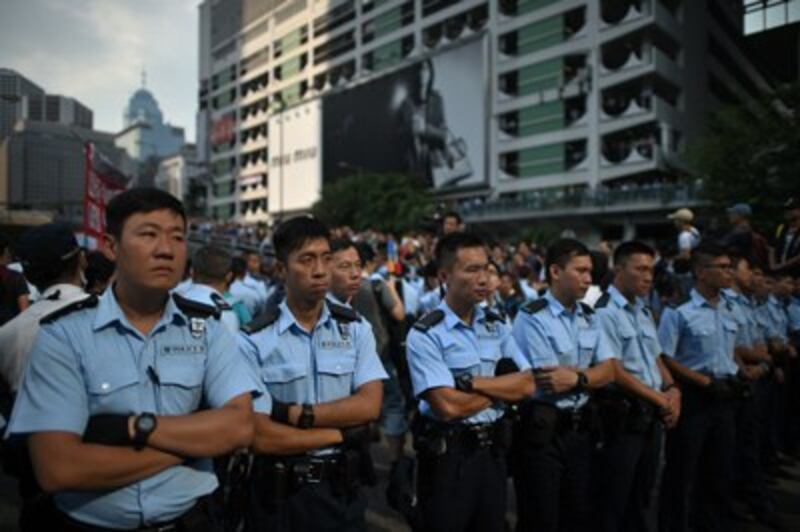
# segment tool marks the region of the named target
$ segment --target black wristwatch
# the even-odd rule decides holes
[[[302,410],[297,423],[298,428],[307,429],[313,427],[314,421],[314,416],[313,405],[305,402],[302,406]]]
[[[151,413],[142,413],[134,418],[134,429],[133,444],[135,449],[140,450],[144,448],[149,437],[156,428],[157,422],[155,415]]]
[[[584,392],[587,388],[589,383],[588,378],[584,372],[579,371],[577,374],[577,381],[575,386],[575,390],[579,392]]]
[[[461,392],[470,393],[473,391],[473,377],[470,373],[466,373],[456,377],[455,382],[455,388]]]

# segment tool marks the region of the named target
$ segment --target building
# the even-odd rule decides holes
[[[140,163],[144,163],[153,158],[158,159],[179,152],[184,144],[184,129],[164,122],[164,118],[157,102],[152,93],[143,86],[136,90],[129,100],[123,114],[123,130],[116,135],[116,145],[126,151],[129,156]]]
[[[207,0],[200,5],[199,152],[208,159],[213,179],[210,213],[217,219],[265,220],[310,207],[324,183],[347,173],[398,169],[425,178],[441,198],[461,206],[468,222],[498,225],[545,219],[575,228],[580,236],[596,228],[617,238],[645,232],[664,222],[664,214],[676,206],[697,205],[696,189],[675,182],[687,170],[682,158],[689,142],[704,130],[711,111],[724,103],[744,101],[770,89],[772,82],[743,45],[742,0],[421,0],[277,0]],[[258,207],[268,198],[266,211]]]
[[[58,95],[42,94],[22,97],[22,113],[21,120],[47,122],[80,127],[86,129],[93,129],[93,112],[87,107],[73,98]]]
[[[207,201],[206,170],[205,164],[198,161],[195,146],[187,143],[178,153],[163,158],[159,164],[154,183],[156,187],[166,191],[183,201],[190,215],[204,215]]]
[[[45,91],[34,83],[12,70],[0,67],[0,142],[12,132],[17,121],[22,118],[25,112],[22,99],[30,97],[44,97]]]
[[[86,169],[85,143],[90,142],[121,171],[128,175],[134,175],[135,165],[125,152],[115,146],[113,134],[89,130],[80,127],[46,122],[18,121],[14,131],[0,145],[0,204],[7,204],[11,209],[49,211],[57,213],[58,218],[80,226],[82,219]]]

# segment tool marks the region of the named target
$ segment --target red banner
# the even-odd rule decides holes
[[[90,143],[86,143],[85,148],[86,161],[83,230],[86,235],[100,242],[105,232],[106,224],[105,212],[107,203],[117,194],[126,189],[128,180],[125,176],[95,150],[94,146]]]

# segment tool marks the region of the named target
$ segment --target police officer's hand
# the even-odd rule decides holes
[[[785,382],[785,374],[782,368],[775,368],[774,373],[775,379],[778,384],[784,384]]]
[[[761,366],[757,365],[745,365],[740,369],[740,373],[741,377],[747,380],[752,381],[760,380],[763,376],[763,372]]]
[[[662,412],[662,419],[667,427],[668,428],[672,428],[676,426],[680,416],[681,408],[681,398],[680,391],[676,388],[671,388],[663,394],[667,400],[667,406]]]
[[[541,388],[547,393],[563,393],[572,390],[578,384],[578,373],[571,368],[560,366],[542,368],[535,372],[535,377],[537,388]]]
[[[798,354],[797,350],[794,345],[791,344],[787,344],[786,350],[789,357],[792,358],[797,358]]]

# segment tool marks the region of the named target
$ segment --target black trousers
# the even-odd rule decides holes
[[[417,492],[422,518],[423,530],[431,532],[501,532],[505,531],[506,491],[507,479],[505,454],[492,448],[476,448],[456,446],[438,457],[426,452],[418,453],[419,466]]]
[[[768,424],[765,415],[765,408],[768,403],[770,390],[760,382],[751,384],[752,396],[737,402],[736,409],[736,448],[734,469],[731,473],[740,498],[756,513],[762,514],[771,512],[773,508],[767,491],[762,464],[762,445],[764,432]]]
[[[593,514],[597,530],[611,532],[643,532],[653,530],[655,524],[652,518],[654,491],[658,478],[664,433],[663,425],[659,422],[655,422],[647,433],[635,433],[627,431],[609,437],[602,449],[597,452],[592,474],[593,482],[593,499],[596,505]]]
[[[513,474],[517,500],[518,532],[529,532],[583,531],[591,529],[588,521],[590,493],[590,473],[593,449],[591,435],[587,432],[567,431],[557,435],[549,443],[539,446],[518,442],[515,452]]]
[[[366,530],[365,514],[367,503],[366,497],[362,490],[343,492],[333,487],[329,481],[303,485],[284,498],[276,500],[272,496],[271,487],[255,481],[250,494],[250,503],[245,516],[245,530],[252,532],[303,532],[322,531],[361,532]]]
[[[703,392],[688,387],[684,389],[681,418],[676,428],[666,435],[666,462],[660,500],[660,532],[686,532],[690,526],[690,516],[692,516],[692,528],[695,532],[716,531],[728,531],[731,490],[731,476],[735,443],[735,403],[731,401],[713,401],[703,396]]]

